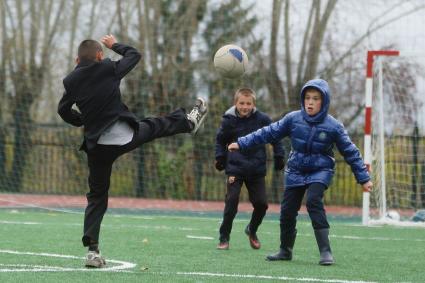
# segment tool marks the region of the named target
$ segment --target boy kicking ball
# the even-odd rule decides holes
[[[85,211],[84,224],[84,233],[82,239],[83,246],[88,247],[88,252],[86,258],[86,267],[102,268],[106,263],[99,250],[99,238],[101,223],[107,208],[111,174],[114,161],[120,156],[135,149],[144,144],[158,138],[175,135],[181,133],[196,133],[206,117],[207,111],[207,104],[202,98],[198,98],[191,112],[187,114],[183,108],[178,109],[171,113],[162,117],[153,117],[140,120],[135,116],[121,100],[120,81],[134,68],[141,58],[140,53],[134,48],[124,44],[118,43],[113,35],[105,35],[101,41],[105,46],[123,57],[118,62],[103,58],[103,51],[100,43],[90,39],[82,41],[78,49],[77,66],[63,81],[65,91],[58,105],[58,112],[64,121],[74,126],[84,126],[84,139],[81,149],[85,151],[87,155],[89,174],[88,183],[89,191],[86,195],[88,203]],[[75,103],[80,111],[71,109]]]

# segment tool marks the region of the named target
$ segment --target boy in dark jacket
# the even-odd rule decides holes
[[[364,191],[371,191],[372,185],[368,172],[358,149],[351,141],[343,125],[328,113],[330,101],[330,88],[325,80],[317,79],[306,82],[301,91],[301,110],[289,113],[282,119],[270,125],[248,135],[240,138],[236,142],[229,145],[229,151],[241,150],[243,152],[269,142],[275,142],[287,136],[291,138],[292,149],[289,156],[285,173],[285,189],[281,205],[280,222],[280,249],[278,253],[267,256],[267,260],[291,260],[293,248],[296,236],[296,219],[305,192],[307,192],[306,206],[311,220],[320,253],[320,265],[330,265],[334,263],[329,241],[329,228],[323,202],[323,196],[330,183],[334,173],[335,161],[333,155],[333,148],[334,144],[351,168],[358,183],[362,185]]]
[[[108,59],[103,59],[102,47],[99,42],[90,39],[82,41],[78,49],[77,67],[63,80],[65,91],[58,105],[58,113],[66,123],[79,127],[84,125],[84,139],[81,149],[85,151],[87,155],[89,171],[88,185],[90,190],[86,195],[88,202],[85,212],[84,223],[84,234],[82,238],[83,245],[89,249],[86,259],[86,266],[99,268],[105,265],[105,261],[99,251],[99,235],[101,223],[107,208],[111,172],[113,162],[120,156],[144,144],[157,138],[183,133],[196,132],[207,114],[206,102],[202,99],[198,99],[196,105],[188,115],[183,108],[181,108],[163,117],[146,118],[140,121],[127,107],[122,101],[119,87],[121,79],[136,66],[141,57],[140,53],[132,47],[118,43],[112,35],[107,35],[102,38],[102,43],[108,48],[123,56],[120,61],[112,61]],[[75,103],[79,111],[72,109]]]
[[[249,239],[250,244],[253,249],[259,249],[261,245],[256,233],[266,213],[268,207],[265,186],[266,164],[266,150],[264,145],[254,147],[247,151],[243,152],[227,152],[227,145],[235,141],[240,137],[267,125],[271,124],[271,119],[265,114],[259,111],[255,107],[255,94],[253,90],[248,88],[242,88],[236,91],[234,99],[234,105],[230,109],[226,111],[223,117],[221,126],[218,131],[216,138],[216,159],[215,166],[217,170],[221,171],[225,169],[227,177],[227,191],[223,219],[220,229],[220,235],[219,242],[217,249],[224,250],[228,250],[232,224],[237,212],[241,187],[245,182],[248,192],[250,201],[254,208],[250,223],[246,227],[245,232]],[[273,145],[275,165],[275,170],[282,170],[284,166],[284,153],[282,145],[280,141],[276,141]]]

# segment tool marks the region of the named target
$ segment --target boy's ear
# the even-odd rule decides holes
[[[97,51],[96,54],[96,60],[99,61],[103,60],[103,51]]]
[[[77,65],[80,63],[80,58],[78,57],[76,57],[75,62]]]

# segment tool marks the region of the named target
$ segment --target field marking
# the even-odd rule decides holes
[[[198,236],[190,235],[186,235],[186,238],[194,239],[209,240],[214,240],[214,238],[213,237],[205,236]]]
[[[124,272],[128,269],[135,268],[136,264],[128,262],[109,259],[107,259],[107,263],[113,263],[118,265],[113,266],[109,266],[102,268],[97,269],[79,268],[73,268],[53,266],[28,265],[22,264],[0,264],[0,267],[3,266],[7,268],[0,268],[0,273],[3,272],[53,272],[76,271],[98,271],[102,272],[109,271],[120,272]],[[8,254],[50,257],[81,260],[83,260],[86,258],[71,255],[67,255],[47,253],[23,252],[16,251],[10,250],[0,250],[0,253]],[[17,268],[10,268],[15,267]]]
[[[278,276],[260,275],[240,274],[213,273],[206,272],[177,272],[176,275],[195,276],[213,277],[234,278],[252,279],[275,280],[289,281],[288,280],[294,281],[311,282],[319,282],[342,283],[379,283],[374,281],[356,281],[336,279],[330,279],[308,278],[302,277],[298,278],[294,277]]]
[[[342,236],[336,235],[330,235],[331,238],[338,238],[356,240],[367,240],[386,241],[400,241],[419,242],[424,242],[425,240],[425,239],[408,239],[398,238],[380,237],[366,237],[354,236],[350,236],[340,235]]]
[[[39,222],[35,222],[19,221],[8,221],[0,220],[0,224],[14,224],[31,225],[41,225],[44,223]]]
[[[174,228],[170,226],[164,225],[143,225],[111,224],[102,224],[107,229],[118,229],[124,227],[138,228],[145,229],[165,230],[169,230],[176,229],[182,231],[199,231],[199,228],[194,228],[184,227]],[[329,238],[337,238],[351,240],[357,240],[380,241],[397,241],[420,242],[425,242],[425,239],[402,238],[380,237],[370,237],[347,235],[342,235],[330,234]],[[53,223],[34,222],[16,221],[12,221],[0,220],[0,224],[37,225],[49,225]],[[61,225],[68,226],[82,226],[82,223],[64,223]],[[274,235],[279,235],[278,231],[275,232],[265,231],[261,234]],[[313,234],[305,233],[298,233],[298,236],[313,237]],[[218,230],[215,228],[211,230],[214,234]],[[58,225],[58,223],[54,223],[54,225]],[[211,237],[210,239],[215,239]]]

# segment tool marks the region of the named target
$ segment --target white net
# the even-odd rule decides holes
[[[371,223],[406,224],[412,221],[414,214],[425,207],[425,124],[423,95],[425,62],[425,56],[411,56],[405,57],[401,56],[393,57],[378,57],[374,65],[372,120],[372,180],[374,184],[374,190],[371,195],[370,210]]]

